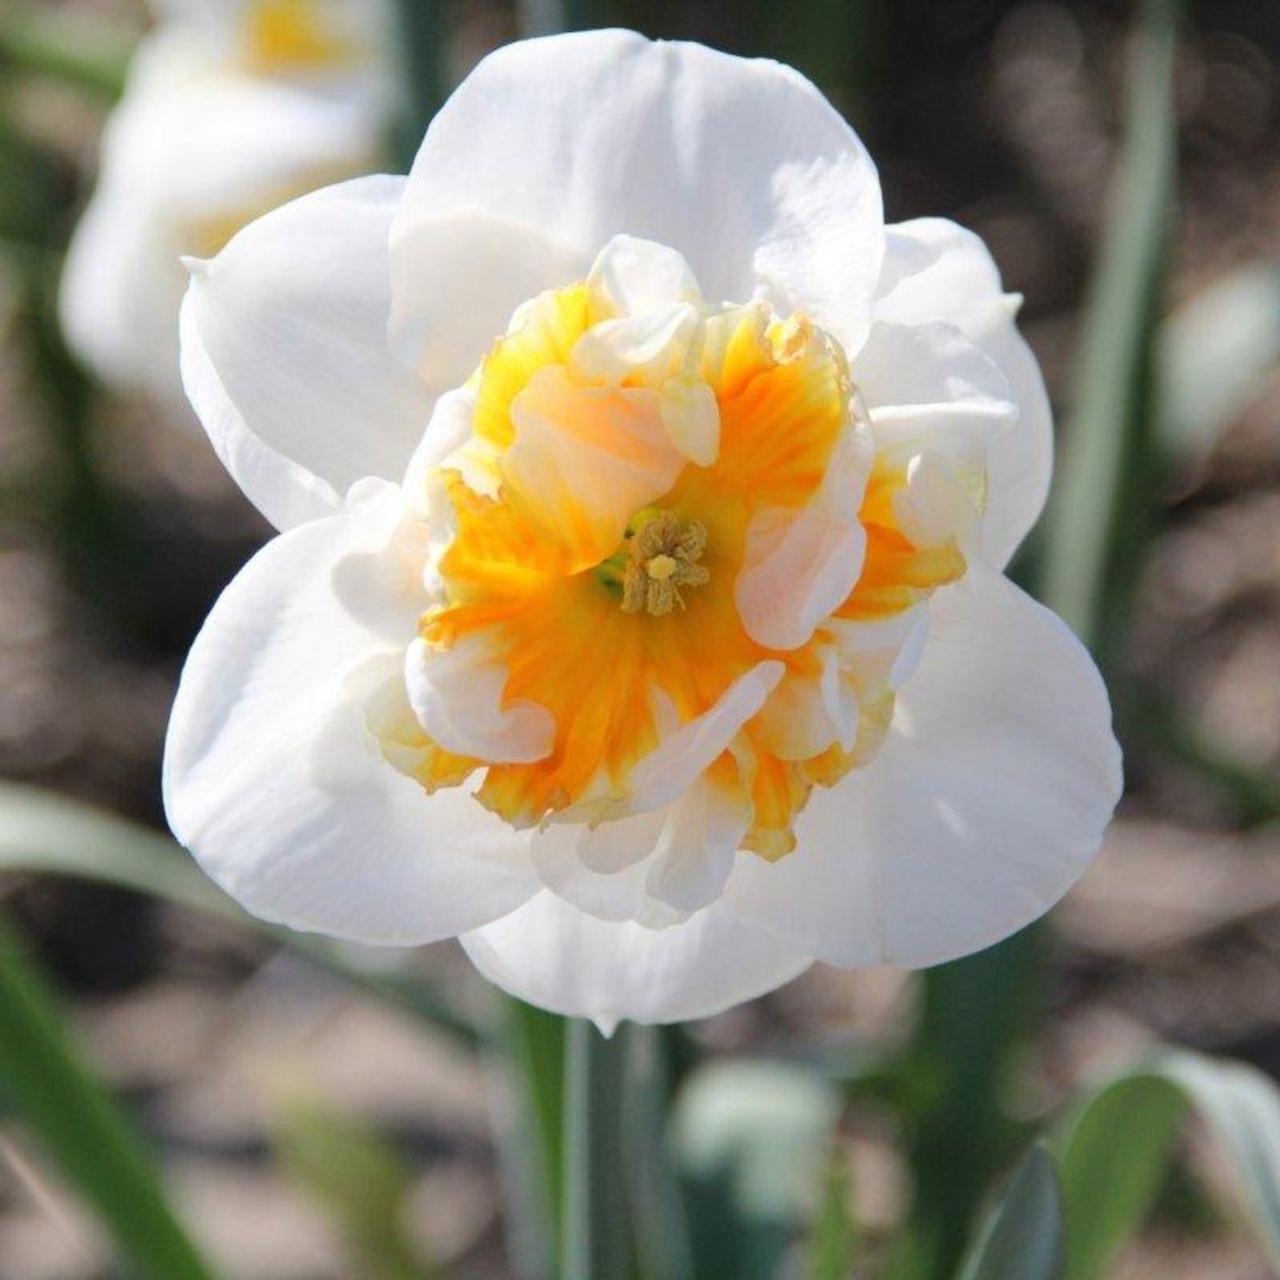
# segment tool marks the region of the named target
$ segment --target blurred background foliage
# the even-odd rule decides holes
[[[682,1030],[625,1029],[606,1055],[594,1033],[495,997],[448,945],[398,958],[288,939],[241,916],[161,834],[157,759],[181,657],[218,590],[269,532],[229,484],[189,415],[97,387],[64,349],[52,307],[64,247],[93,182],[96,139],[147,15],[132,0],[5,0],[0,22],[0,768],[0,1167],[0,1276],[5,1280],[243,1277],[247,1280],[601,1278],[604,1265],[642,1280],[884,1277],[888,1280],[1263,1280],[1280,1256],[1280,564],[1280,4],[1275,1],[799,0],[786,4],[403,1],[405,111],[387,145],[387,166],[403,168],[441,97],[489,47],[522,34],[614,23],[795,63],[853,120],[879,161],[889,216],[951,215],[988,240],[1046,372],[1061,427],[1055,503],[1015,568],[1022,582],[1069,618],[1107,670],[1127,755],[1128,798],[1097,865],[1049,922],[976,957],[923,974],[814,972],[774,996]],[[587,1129],[593,1099],[625,1098]]]

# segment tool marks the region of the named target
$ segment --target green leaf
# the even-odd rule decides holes
[[[852,1183],[848,1161],[838,1151],[832,1153],[825,1178],[822,1200],[809,1240],[809,1280],[847,1280],[852,1274],[856,1250],[856,1230],[851,1211]]]
[[[841,1109],[840,1091],[811,1071],[781,1062],[715,1062],[693,1071],[677,1098],[673,1116],[673,1135],[685,1185],[689,1224],[699,1276],[733,1276],[737,1280],[773,1280],[784,1255],[812,1218],[829,1150],[832,1129]]]
[[[1248,1212],[1273,1261],[1280,1266],[1280,1092],[1269,1078],[1252,1067],[1179,1051],[1154,1059],[1100,1088],[1073,1111],[1058,1138],[1070,1235],[1070,1265],[1066,1280],[1090,1280],[1101,1275],[1115,1248],[1139,1226],[1156,1195],[1174,1141],[1189,1110],[1194,1108],[1208,1125],[1235,1169]]]
[[[895,1073],[916,1187],[910,1222],[897,1243],[886,1274],[893,1280],[942,1280],[951,1276],[964,1253],[980,1198],[1000,1171],[1007,1167],[1025,1139],[1001,1107],[1004,1085],[1016,1051],[1029,1032],[1037,1003],[1042,966],[1039,929],[1033,926],[982,952],[929,970],[923,975],[924,1003],[916,1033]]]
[[[1147,0],[1133,38],[1124,144],[1113,181],[1103,248],[1086,307],[1076,395],[1046,530],[1044,598],[1096,652],[1113,647],[1152,502],[1150,432],[1153,335],[1162,287],[1175,173],[1176,131],[1171,91],[1179,0]]]
[[[34,787],[0,782],[0,871],[73,875],[164,898],[185,908],[236,922],[248,919],[230,899],[205,877],[175,842],[156,832],[90,806]]]
[[[205,877],[187,853],[168,837],[90,806],[32,787],[0,782],[0,872],[73,875],[160,897],[183,907],[243,925],[310,958],[344,979],[468,1045],[477,1041],[477,1030],[420,981],[358,964],[351,950],[314,936],[281,929],[251,917]]]
[[[1219,1142],[1235,1169],[1248,1211],[1274,1265],[1280,1267],[1280,1092],[1273,1081],[1259,1070],[1243,1064],[1215,1060],[1190,1053],[1173,1053],[1159,1065],[1164,1076],[1184,1090]]]
[[[313,1098],[278,1092],[274,1100],[275,1149],[283,1171],[318,1203],[343,1240],[353,1265],[353,1272],[368,1280],[426,1280],[429,1270],[415,1252],[405,1230],[412,1179],[410,1171],[394,1149],[371,1130]]]
[[[12,67],[57,79],[82,89],[110,104],[123,94],[130,52],[129,43],[121,38],[113,25],[66,7],[51,13],[49,7],[8,0],[0,19],[0,67]]]
[[[18,939],[0,922],[0,1093],[32,1128],[64,1177],[96,1209],[122,1255],[152,1280],[211,1280],[212,1274],[172,1213],[152,1165],[121,1110],[81,1060],[53,1008],[53,1000],[33,966],[22,955]]]
[[[984,1223],[970,1255],[960,1274],[960,1280],[1056,1280],[1063,1275],[1065,1236],[1062,1197],[1054,1159],[1039,1144],[1028,1153]]]
[[[1100,1275],[1116,1247],[1132,1233],[1146,1216],[1162,1184],[1169,1154],[1188,1108],[1184,1092],[1157,1074],[1141,1073],[1122,1078],[1096,1092],[1069,1118],[1067,1140],[1061,1145],[1063,1194],[1070,1239],[1067,1280],[1087,1280]]]

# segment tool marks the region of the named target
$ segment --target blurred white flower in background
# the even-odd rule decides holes
[[[178,364],[177,317],[187,278],[181,257],[214,255],[237,229],[269,210],[316,187],[383,167],[383,149],[397,90],[391,58],[391,10],[384,0],[155,0],[157,26],[140,42],[129,71],[126,92],[103,129],[97,186],[69,245],[61,286],[60,312],[67,341],[103,381],[120,388],[150,390],[183,403]]]
[[[193,647],[175,704],[166,751],[165,800],[174,831],[222,886],[260,917],[367,942],[410,945],[457,934],[482,972],[523,999],[603,1024],[696,1018],[780,985],[818,958],[843,966],[934,964],[986,946],[1034,919],[1066,891],[1096,850],[1122,786],[1107,696],[1088,654],[1061,622],[1002,576],[1046,499],[1053,447],[1045,387],[990,256],[977,237],[942,219],[885,226],[876,171],[862,144],[815,88],[791,69],[616,31],[508,45],[482,62],[433,121],[409,178],[367,178],[314,193],[258,220],[194,273],[181,318],[185,385],[217,452],[248,496],[282,531],[229,586]]]

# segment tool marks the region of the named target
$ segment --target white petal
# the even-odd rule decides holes
[[[709,711],[681,726],[664,738],[658,746],[633,767],[630,777],[630,807],[636,812],[665,806],[678,798],[693,782],[727,748],[743,725],[757,713],[784,673],[784,664],[775,660],[761,661],[731,684]]]
[[[1018,415],[1013,390],[1000,369],[956,326],[940,321],[909,326],[878,321],[854,363],[854,377],[869,410],[878,453],[898,458],[904,463],[921,451],[933,451],[961,463],[984,463],[995,440],[1014,428]]]
[[[589,915],[546,890],[507,917],[461,936],[460,942],[483,975],[513,995],[564,1015],[592,1018],[607,1035],[624,1018],[645,1024],[704,1018],[777,987],[797,976],[812,962],[804,954],[740,922],[717,906],[701,911],[682,924],[654,931],[638,924],[608,922]]]
[[[448,752],[496,763],[529,763],[546,757],[554,745],[556,726],[550,710],[527,699],[505,700],[507,670],[485,633],[474,633],[459,638],[448,650],[436,650],[419,638],[409,646],[405,661],[405,680],[411,706],[426,732]]]
[[[981,513],[955,465],[941,453],[930,451],[915,455],[908,465],[905,485],[893,494],[893,508],[899,529],[917,547],[941,547],[953,541],[965,552],[975,545]]]
[[[815,645],[813,651],[821,666],[818,674],[789,670],[764,706],[757,722],[762,748],[786,760],[804,760],[820,754],[834,743],[840,743],[846,750],[852,748],[858,728],[859,700],[840,670],[840,655],[835,645]]]
[[[689,304],[675,304],[659,310],[602,321],[587,332],[575,345],[571,358],[575,369],[588,379],[617,384],[635,373],[647,373],[654,365],[661,366],[663,371],[678,369],[697,321],[697,313]]]
[[[211,877],[253,914],[272,921],[370,943],[411,945],[437,939],[501,916],[526,899],[536,882],[527,860],[527,842],[460,788],[430,795],[387,763],[366,736],[364,709],[370,690],[365,674],[396,651],[343,607],[333,580],[344,565],[373,556],[392,539],[401,511],[398,492],[390,489],[374,501],[279,536],[256,555],[224,592],[193,646],[183,674],[166,742],[164,781],[166,810],[173,829]],[[406,582],[403,601],[386,600],[382,617],[399,608],[411,629],[415,603]]]
[[[873,165],[854,133],[807,80],[777,63],[737,59],[694,44],[651,43],[632,32],[598,31],[509,44],[484,59],[434,118],[416,161],[395,231],[396,245],[430,235],[431,224],[469,214],[524,227],[588,263],[615,235],[624,233],[669,245],[684,257],[709,298],[744,301],[763,290],[783,313],[801,309],[856,350],[865,332],[884,246],[880,191]],[[430,273],[397,272],[396,286],[424,310],[453,310]],[[492,277],[493,268],[478,252],[470,264],[476,282]]]
[[[676,250],[656,242],[626,235],[614,237],[599,253],[588,277],[588,288],[615,316],[638,316],[699,297],[701,292],[698,282],[684,257]]]
[[[928,603],[922,603],[893,616],[875,621],[856,621],[834,618],[824,621],[823,630],[831,635],[839,649],[841,669],[852,678],[858,690],[900,689],[915,670],[923,654],[929,630],[930,614]]]
[[[1053,460],[1052,415],[1038,362],[1016,327],[1018,297],[1003,292],[998,271],[980,237],[945,219],[921,219],[887,227],[887,250],[876,315],[900,325],[942,320],[958,326],[1001,369],[1013,387],[1019,411],[1018,425],[995,442],[989,460],[989,497],[983,523],[984,552],[988,562],[1002,568],[1039,516],[1049,489]]]
[[[685,915],[654,899],[647,893],[645,864],[660,837],[668,818],[668,810],[658,810],[604,822],[593,828],[581,823],[554,822],[532,839],[532,856],[543,882],[565,900],[592,915],[608,921],[637,921],[655,929],[679,922]]]
[[[746,632],[761,645],[784,650],[797,648],[808,641],[817,625],[847,597],[861,574],[867,537],[857,515],[871,458],[870,442],[862,432],[848,432],[838,443],[819,493],[800,511],[775,507],[756,513],[747,529],[743,566],[735,583],[735,601]]]
[[[575,253],[553,244],[547,236],[498,215],[486,216],[469,210],[427,221],[397,217],[391,238],[392,302],[389,333],[394,350],[437,394],[464,383],[507,326],[518,306],[539,294],[585,277],[591,255]]]
[[[647,869],[646,889],[653,897],[682,912],[692,912],[711,905],[720,895],[731,870],[736,852],[748,828],[750,815],[741,798],[701,778],[666,811],[666,820]]]
[[[179,257],[189,247],[163,217],[163,208],[142,191],[130,192],[115,184],[98,188],[74,230],[64,261],[58,299],[60,323],[70,349],[107,385],[125,389],[145,389],[185,406],[179,367],[177,319],[188,277]]]
[[[724,899],[743,919],[811,949],[818,957],[849,967],[889,962],[914,967],[939,963],[986,947],[1031,922],[1054,904],[1079,876],[1096,851],[1122,787],[1119,750],[1112,735],[1107,694],[1088,654],[1061,621],[997,574],[978,568],[934,596],[931,632],[919,668],[901,689],[892,731],[870,766],[854,771],[831,791],[816,787],[796,826],[798,849],[776,864],[739,857]]]
[[[223,461],[249,498],[281,529],[332,510],[352,483],[365,475],[399,480],[424,429],[433,402],[425,385],[393,358],[387,342],[388,290],[387,230],[403,186],[401,179],[376,177],[333,186],[279,208],[242,230],[218,257],[196,269],[182,312],[183,374],[189,396]]]
[[[720,428],[719,407],[713,391],[707,383],[696,378],[674,379],[664,385],[662,395],[662,412],[663,424],[675,447],[686,457],[699,466],[709,467],[718,457]]]
[[[178,366],[177,316],[187,281],[180,255],[209,251],[201,246],[222,227],[232,227],[311,187],[370,167],[375,153],[377,122],[355,107],[275,84],[225,75],[186,33],[163,32],[144,39],[132,64],[126,94],[103,130],[97,187],[70,241],[58,299],[62,323],[72,348],[110,385],[145,388],[182,402]]]
[[[581,823],[553,822],[533,839],[534,861],[547,887],[590,914],[612,921],[635,921],[657,929],[678,923],[717,899],[732,867],[735,852],[749,825],[750,811],[743,798],[699,778],[672,805],[600,823],[593,827]]]

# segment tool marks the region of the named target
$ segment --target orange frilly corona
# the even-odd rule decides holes
[[[422,510],[433,531],[433,605],[423,613],[408,665],[412,709],[436,734],[398,735],[394,755],[427,790],[458,785],[483,770],[476,798],[517,828],[568,820],[598,824],[653,806],[654,776],[701,761],[723,807],[741,816],[741,848],[773,861],[794,850],[793,820],[815,786],[830,786],[873,756],[893,716],[896,661],[928,594],[963,575],[966,561],[953,536],[922,546],[905,531],[898,512],[910,482],[905,466],[878,452],[857,398],[856,375],[836,340],[802,315],[780,317],[763,301],[714,306],[702,299],[682,259],[664,247],[620,236],[602,253],[587,281],[541,295],[525,305],[427,435],[426,455],[440,451],[437,431],[460,436],[415,470]],[[483,736],[449,706],[475,694],[481,665],[495,731]],[[716,712],[748,678],[754,685],[750,714],[733,724]]]

